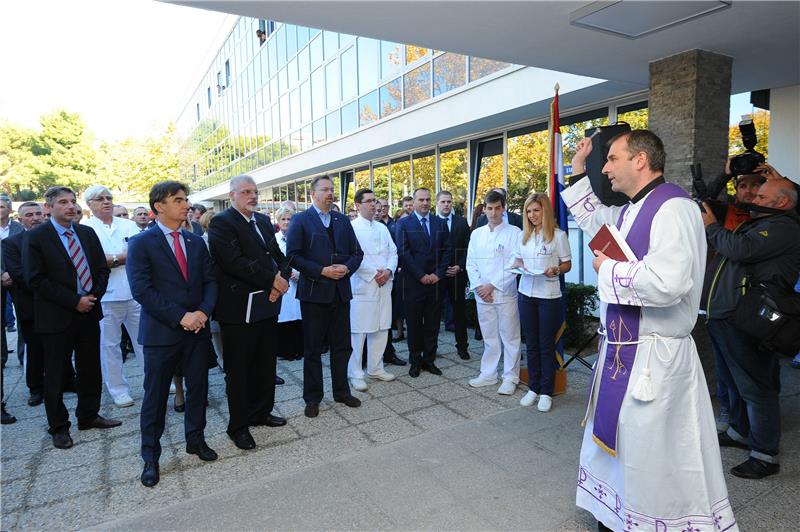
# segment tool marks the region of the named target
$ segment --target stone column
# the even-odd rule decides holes
[[[732,58],[703,50],[691,50],[650,63],[649,126],[664,142],[667,156],[665,174],[666,180],[679,184],[691,192],[691,164],[700,163],[706,180],[712,179],[723,170],[728,151],[728,138]]]

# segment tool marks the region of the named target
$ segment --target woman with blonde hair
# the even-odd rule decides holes
[[[538,410],[545,413],[551,409],[556,367],[555,338],[562,321],[562,296],[559,276],[571,270],[571,253],[567,234],[557,227],[550,198],[544,193],[534,193],[527,198],[524,205],[523,230],[520,236],[519,255],[513,266],[525,270],[518,287],[519,295],[518,304],[522,330],[525,337],[527,360],[529,391],[520,401],[521,406],[531,406],[539,399]]]

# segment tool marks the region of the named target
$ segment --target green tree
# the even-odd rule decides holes
[[[87,129],[79,114],[59,109],[40,118],[42,129],[41,133],[35,136],[32,145],[32,152],[34,156],[32,181],[42,192],[48,187],[55,185],[69,186],[79,193],[95,181],[98,162],[97,153],[93,145],[93,137]]]
[[[34,180],[34,156],[32,152],[35,132],[9,123],[0,125],[0,177],[1,189],[5,194],[14,199],[20,201],[31,194],[35,196],[43,189]]]

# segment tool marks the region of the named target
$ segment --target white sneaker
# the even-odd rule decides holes
[[[175,394],[176,392],[176,387],[174,382],[171,382],[169,392],[169,394]]]
[[[117,407],[128,407],[133,406],[134,402],[130,395],[126,393],[123,393],[118,396],[114,397],[114,402]]]
[[[490,386],[496,384],[498,380],[496,376],[490,377],[484,377],[480,375],[477,377],[469,380],[469,385],[472,387],[477,387]]]
[[[369,378],[374,379],[380,380],[386,382],[392,381],[396,379],[395,375],[384,370],[380,370],[379,372],[373,374],[369,374]]]
[[[552,404],[552,400],[551,396],[545,395],[541,395],[539,401],[537,408],[541,412],[546,412],[550,411]]]
[[[520,401],[520,405],[527,407],[532,406],[536,401],[539,396],[534,391],[529,391]]]
[[[351,387],[357,391],[364,391],[368,390],[368,386],[365,380],[360,378],[351,378],[350,383]]]
[[[516,383],[509,379],[504,379],[501,385],[498,389],[497,393],[503,395],[513,395],[517,387]]]

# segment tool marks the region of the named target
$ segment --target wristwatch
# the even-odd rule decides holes
[[[119,260],[117,256],[116,255],[112,255],[113,261],[113,266],[116,267],[120,265]]]

